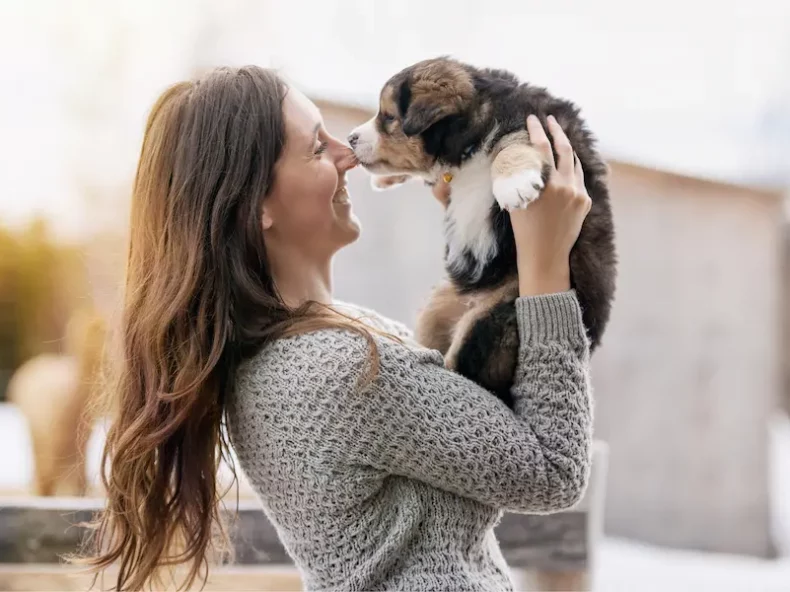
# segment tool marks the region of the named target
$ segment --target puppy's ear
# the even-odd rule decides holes
[[[421,134],[430,127],[446,117],[459,113],[452,104],[447,104],[437,103],[431,104],[426,100],[411,102],[403,120],[402,127],[403,131],[406,136],[413,136]]]
[[[412,136],[420,134],[446,117],[460,114],[469,107],[475,92],[474,86],[470,74],[460,63],[447,59],[427,60],[415,66],[410,78],[404,84],[400,91],[399,106],[403,114],[402,129],[405,135]]]
[[[411,179],[410,175],[402,174],[397,175],[374,175],[371,179],[371,185],[374,190],[379,191],[385,191],[391,188],[404,184]]]

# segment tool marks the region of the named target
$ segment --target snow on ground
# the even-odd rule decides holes
[[[790,418],[783,414],[777,414],[770,430],[770,471],[773,521],[772,519],[773,534],[779,553],[784,556],[790,557]],[[788,581],[787,590],[790,590],[790,581]]]
[[[604,592],[790,592],[790,558],[773,561],[737,556],[662,549],[607,537],[603,542],[599,551],[593,589]]]
[[[774,561],[738,556],[692,552],[659,548],[614,538],[605,538],[598,551],[594,581],[596,590],[608,592],[790,592],[790,419],[780,415],[771,427],[772,480],[774,507],[774,534],[782,558]],[[17,451],[12,455],[6,455],[0,469],[0,492],[18,492],[25,489],[32,476],[32,458],[29,439],[21,416],[11,405],[0,404],[0,440],[5,444],[1,449]],[[102,438],[101,430],[97,430],[89,444],[89,470],[94,476],[97,471]]]

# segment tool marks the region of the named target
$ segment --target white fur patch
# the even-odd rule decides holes
[[[520,209],[525,208],[539,196],[544,186],[540,170],[534,169],[528,169],[511,176],[503,177],[497,177],[493,182],[493,194],[498,204],[503,210]]]
[[[389,189],[403,184],[407,182],[411,179],[410,175],[405,174],[401,175],[371,175],[371,186],[376,191],[385,191]]]
[[[464,264],[464,252],[468,250],[479,263],[474,271],[475,279],[479,278],[485,264],[489,262],[497,253],[497,242],[490,223],[491,208],[493,204],[491,170],[491,157],[482,149],[459,169],[452,172],[454,176],[451,185],[451,200],[447,210],[446,238],[448,247],[448,263],[450,268],[460,269]]]
[[[379,139],[379,133],[376,127],[375,118],[373,118],[353,129],[351,133],[359,135],[354,151],[357,157],[364,162],[371,162],[375,160],[376,156],[376,151]]]

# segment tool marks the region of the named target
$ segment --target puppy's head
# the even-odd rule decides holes
[[[465,118],[474,100],[475,90],[470,71],[462,64],[447,58],[437,58],[417,63],[392,76],[385,84],[380,94],[378,113],[371,119],[353,130],[347,138],[362,166],[372,173],[386,177],[386,181],[373,182],[380,188],[391,187],[413,176],[426,176],[441,153],[443,138]]]

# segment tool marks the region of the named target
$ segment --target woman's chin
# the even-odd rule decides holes
[[[346,217],[337,220],[337,225],[334,233],[336,244],[338,249],[342,248],[356,241],[361,236],[361,225],[357,217],[353,212],[349,212]]]
[[[361,224],[354,211],[350,197],[345,188],[343,188],[334,195],[332,202],[332,206],[334,210],[337,233],[341,247],[349,244],[355,242],[361,233]]]
[[[361,224],[359,220],[353,212],[352,212],[350,216],[348,227],[348,231],[350,238],[349,243],[355,242],[359,238],[361,234],[362,229]]]

